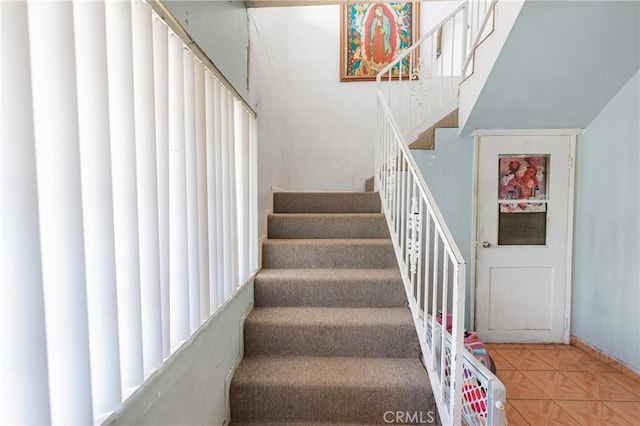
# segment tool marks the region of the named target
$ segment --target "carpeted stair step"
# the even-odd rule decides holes
[[[273,207],[274,213],[381,213],[381,208],[380,199],[378,193],[367,192],[274,192]]]
[[[396,267],[397,263],[391,241],[390,239],[270,239],[263,242],[262,255],[262,268],[277,269],[306,268],[339,268],[362,269],[379,269]]]
[[[412,318],[407,308],[329,308],[307,307],[272,307],[270,308],[254,308],[246,320],[244,329],[245,343],[244,349],[247,356],[268,355],[291,356],[364,357],[419,358],[419,345]]]
[[[284,306],[351,307],[404,307],[407,303],[400,273],[397,267],[386,269],[263,269],[256,275],[254,283],[255,307]]]
[[[427,374],[417,358],[350,358],[328,357],[246,357],[238,368],[231,382],[230,403],[233,422],[276,423],[291,422],[335,422],[365,424],[385,424],[385,413],[389,411],[398,412],[421,412],[424,420],[436,410]]]
[[[358,238],[367,239],[372,238],[377,239],[390,237],[384,216],[380,213],[326,213],[322,214],[300,213],[278,213],[268,215],[268,238],[275,239],[297,239],[304,238],[308,239],[347,238],[354,239]]]

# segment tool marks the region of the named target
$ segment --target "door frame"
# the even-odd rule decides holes
[[[569,201],[567,216],[567,249],[566,264],[564,333],[563,340],[565,344],[570,344],[571,308],[572,283],[573,236],[574,228],[576,149],[577,138],[585,129],[573,128],[566,129],[476,129],[471,134],[474,138],[473,178],[472,221],[471,249],[469,267],[470,281],[470,292],[469,296],[470,312],[469,324],[471,329],[475,330],[477,277],[478,220],[479,192],[478,182],[480,138],[485,136],[570,136],[570,153],[568,197]]]

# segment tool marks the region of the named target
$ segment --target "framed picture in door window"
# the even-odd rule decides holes
[[[546,211],[548,155],[499,155],[499,193],[500,213],[519,213],[542,212]],[[536,202],[537,199],[544,202]]]

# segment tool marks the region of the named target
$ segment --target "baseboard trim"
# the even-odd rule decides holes
[[[570,345],[582,350],[601,361],[609,365],[618,371],[637,380],[640,380],[640,371],[630,366],[610,355],[604,352],[574,336],[570,336]]]

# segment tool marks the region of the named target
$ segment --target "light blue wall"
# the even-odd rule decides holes
[[[465,326],[469,329],[470,307],[470,275],[472,232],[473,166],[474,141],[472,137],[460,136],[457,129],[436,129],[436,146],[434,150],[412,150],[416,162],[425,179],[458,246],[467,264],[466,318],[468,322]]]
[[[228,421],[227,416],[226,380],[242,353],[243,343],[243,320],[253,305],[254,295],[252,282],[245,286],[229,301],[179,349],[170,357],[168,361],[137,389],[135,393],[103,425],[221,425]]]
[[[248,62],[249,28],[246,8],[243,1],[236,0],[232,1],[194,1],[172,0],[163,2],[198,45],[208,56],[224,76],[244,98],[248,100]]]
[[[469,134],[475,129],[528,129],[585,128],[637,70],[640,65],[640,1],[549,1],[527,0],[524,5],[463,129],[463,134]]]
[[[571,334],[640,371],[640,154],[640,77],[637,71],[632,78],[591,123],[579,139],[577,150],[577,162],[574,259]]]

